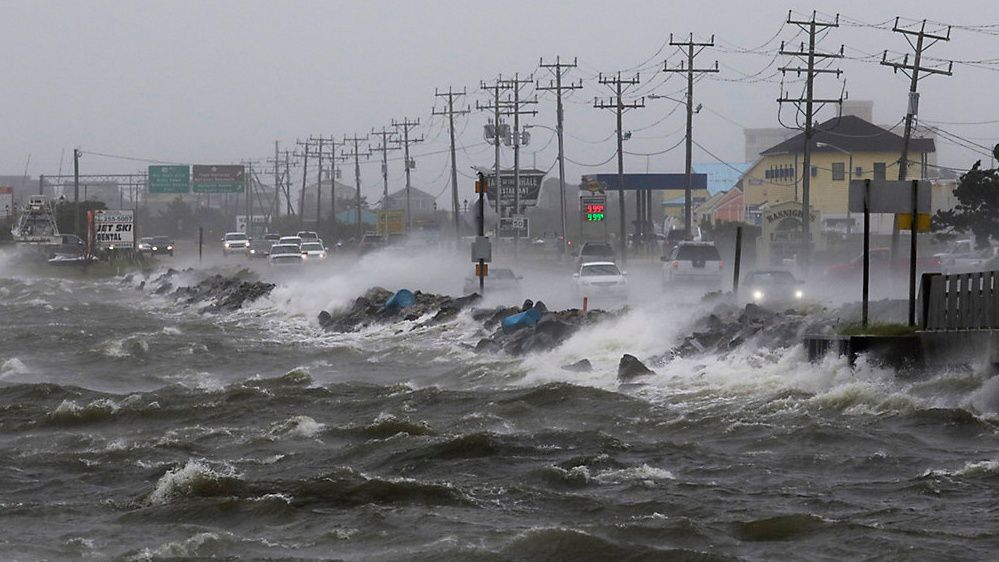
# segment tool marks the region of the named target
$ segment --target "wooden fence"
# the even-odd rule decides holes
[[[927,331],[972,330],[999,329],[999,271],[979,272],[947,275],[936,273],[923,273],[921,283],[921,328]]]

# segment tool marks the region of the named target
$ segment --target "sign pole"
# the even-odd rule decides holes
[[[484,175],[480,171],[479,175],[479,213],[478,236],[484,237],[485,194],[487,189],[487,181]],[[485,261],[481,257],[478,261],[478,271],[480,295],[484,295]]]
[[[909,291],[909,300],[908,323],[910,327],[915,326],[916,290],[917,260],[917,222],[918,194],[919,180],[912,180],[912,208],[910,230],[910,268]]]
[[[869,307],[869,286],[870,262],[870,179],[864,179],[864,188],[863,219],[864,224],[863,247],[863,266],[862,311],[862,327],[866,329],[868,325]]]
[[[199,262],[199,265],[202,261],[203,257],[203,252],[204,228],[201,226],[199,226],[198,235]]]
[[[736,237],[734,263],[733,278],[733,295],[737,300],[739,287],[741,262],[743,228],[744,227],[738,226],[736,230]]]

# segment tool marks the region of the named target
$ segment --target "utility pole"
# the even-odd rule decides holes
[[[891,67],[894,73],[901,71],[910,78],[910,84],[903,140],[903,146],[899,161],[899,169],[898,178],[901,182],[907,179],[908,155],[914,121],[918,113],[919,96],[917,89],[919,79],[933,74],[951,76],[953,62],[949,63],[947,69],[921,66],[923,52],[940,41],[950,41],[951,26],[947,27],[946,35],[942,35],[926,32],[926,19],[922,21],[919,31],[910,30],[899,27],[899,18],[897,17],[892,31],[902,34],[913,49],[914,55],[913,61],[910,65],[908,53],[899,61],[888,61],[886,49],[883,54],[882,65]],[[891,250],[891,255],[894,260],[898,252],[899,238],[899,227],[897,214],[893,223]],[[929,44],[924,43],[926,39],[932,40]],[[914,44],[910,37],[916,37]],[[920,77],[921,72],[926,74]],[[913,222],[917,217],[913,216]]]
[[[389,146],[390,141],[394,141],[395,131],[389,131],[384,125],[380,131],[372,129],[371,135],[381,136],[381,144],[378,146],[370,146],[372,152],[382,152],[382,161],[381,170],[383,181],[383,188],[382,207],[384,224],[385,230],[383,234],[387,242],[389,236],[387,215],[384,214],[388,200],[388,171],[387,154],[389,150],[395,150],[400,148],[397,146]]]
[[[818,34],[830,28],[839,27],[837,14],[834,22],[817,22],[815,11],[810,20],[794,20],[789,10],[787,24],[796,25],[809,35],[807,51],[802,43],[798,51],[787,51],[783,40],[779,53],[785,55],[799,58],[806,66],[789,66],[779,68],[783,76],[792,71],[799,76],[804,73],[806,78],[805,97],[792,98],[782,90],[778,104],[791,103],[796,106],[796,114],[805,116],[804,135],[802,185],[802,246],[801,250],[802,268],[807,271],[810,263],[812,248],[811,233],[810,190],[812,138],[814,134],[814,115],[828,103],[842,105],[843,97],[836,99],[814,99],[814,79],[821,74],[835,74],[837,78],[843,73],[840,69],[826,68],[816,68],[816,60],[838,59],[843,58],[843,47],[836,53],[817,52],[815,48]]]
[[[288,150],[284,150],[285,162],[285,172],[283,181],[284,187],[283,187],[286,203],[286,214],[290,216],[294,215],[294,208],[291,202],[291,198],[290,194],[291,188],[291,161],[292,151]]]
[[[82,238],[80,235],[80,220],[79,197],[79,160],[82,154],[81,150],[74,148],[73,156],[74,160],[74,234]]]
[[[306,193],[306,189],[309,149],[310,144],[308,140],[304,142],[300,141],[296,141],[296,144],[303,147],[303,169],[301,193],[299,203],[299,224],[300,228],[304,228],[304,205]]]
[[[353,151],[343,155],[354,159],[356,191],[356,219],[357,239],[358,244],[363,236],[361,213],[361,185],[359,159],[362,154],[359,148],[359,143],[368,141],[368,136],[362,137],[345,137],[343,142],[346,144],[353,144]],[[370,154],[370,152],[364,154],[367,158]]]
[[[402,121],[392,120],[391,124],[397,131],[401,128],[403,137],[401,141],[397,139],[392,140],[397,144],[402,144],[404,151],[405,172],[406,180],[406,228],[408,234],[412,229],[411,196],[411,171],[415,163],[411,160],[409,150],[410,144],[421,142],[424,140],[422,136],[418,138],[410,138],[409,132],[415,127],[419,125],[419,119],[412,121],[404,117]]]
[[[274,200],[272,210],[272,214],[275,218],[280,215],[280,195],[281,191],[280,186],[281,180],[279,168],[280,162],[280,158],[279,141],[276,140],[274,144],[275,151],[273,161],[272,161],[274,168],[273,172],[274,176]]]
[[[526,84],[533,84],[533,76],[529,75],[526,79],[519,79],[519,73],[515,73],[514,78],[503,82],[505,88],[512,90],[512,100],[510,100],[507,108],[500,113],[505,116],[513,116],[513,124],[512,137],[514,153],[514,200],[512,218],[522,217],[522,211],[520,203],[520,148],[524,140],[520,125],[520,115],[537,115],[537,110],[524,110],[522,106],[537,105],[537,99],[521,100],[520,95],[521,87]],[[514,228],[514,253],[516,257],[519,253],[520,228]]]
[[[455,139],[454,116],[466,114],[470,113],[470,107],[463,110],[455,110],[454,105],[454,98],[467,95],[465,89],[460,92],[455,92],[449,85],[448,92],[442,92],[435,90],[435,97],[439,97],[446,98],[447,104],[446,109],[438,111],[435,107],[432,112],[433,115],[447,115],[449,122],[450,144],[451,172],[452,194],[452,207],[456,241],[460,239],[460,226],[458,199],[457,172],[456,162]]]
[[[686,185],[685,190],[684,205],[685,239],[690,240],[692,236],[692,176],[692,130],[694,109],[693,105],[694,73],[715,73],[719,72],[717,60],[714,67],[698,69],[694,65],[695,57],[708,47],[714,47],[714,36],[707,42],[695,42],[691,32],[687,41],[674,41],[671,33],[669,45],[686,49],[686,63],[682,62],[678,68],[669,69],[668,64],[664,62],[664,73],[685,73],[687,77],[686,108],[686,132],[685,143],[686,147],[685,166]],[[647,212],[651,205],[651,192],[648,192],[649,199],[646,203]]]
[[[594,107],[600,109],[614,109],[616,114],[617,151],[620,229],[620,251],[622,263],[627,263],[627,231],[623,169],[623,114],[626,110],[646,107],[644,97],[640,100],[626,103],[621,100],[626,88],[639,84],[640,80],[639,74],[635,74],[634,78],[622,78],[620,71],[614,76],[597,75],[599,83],[612,87],[615,93],[613,98],[604,101],[594,97]],[[636,201],[638,196],[636,192]]]
[[[503,133],[500,121],[500,112],[502,107],[502,103],[500,99],[500,95],[503,79],[501,73],[496,81],[491,85],[484,82],[480,82],[480,89],[485,91],[490,89],[493,93],[493,103],[482,105],[477,100],[476,105],[477,110],[489,110],[493,111],[493,132],[492,139],[487,139],[495,146],[494,181],[494,188],[495,210],[497,217],[501,216],[501,207],[500,203],[501,191],[500,175],[501,157],[501,148]]]
[[[323,148],[325,143],[328,143],[330,147],[329,153],[331,157],[331,162],[335,154],[335,142],[333,137],[324,137],[321,135],[315,138],[310,137],[309,141],[314,141],[318,143],[318,149],[317,153],[318,158],[317,171],[317,176],[316,227],[317,233],[321,228],[321,222],[322,200],[321,193],[323,168],[322,167],[324,153]]]
[[[560,227],[561,231],[560,244],[560,254],[564,259],[566,250],[566,192],[564,146],[563,129],[564,122],[563,99],[563,91],[570,91],[582,88],[582,80],[575,82],[563,83],[563,77],[567,71],[577,66],[577,61],[575,57],[572,63],[563,63],[557,55],[555,63],[546,64],[542,58],[538,66],[549,70],[553,74],[555,79],[553,84],[550,80],[548,86],[542,86],[539,82],[535,88],[540,91],[556,91],[557,108],[556,129],[558,148],[559,175],[560,187]]]

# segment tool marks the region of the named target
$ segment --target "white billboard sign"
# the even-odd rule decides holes
[[[134,217],[133,210],[99,210],[94,212],[94,228],[96,245],[100,249],[130,249],[134,247]]]
[[[923,180],[869,180],[870,186],[868,211],[872,213],[912,213],[912,204],[913,186],[916,185],[916,213],[931,213],[931,185],[929,181]],[[849,212],[863,212],[866,186],[867,180],[851,180],[849,187]]]

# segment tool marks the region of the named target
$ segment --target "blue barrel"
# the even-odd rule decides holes
[[[401,289],[386,301],[384,307],[384,311],[393,313],[405,308],[415,305],[416,301],[414,293],[407,289]]]
[[[502,329],[505,333],[513,332],[519,329],[537,324],[541,317],[541,312],[534,307],[529,310],[509,316],[503,319],[501,323]]]

